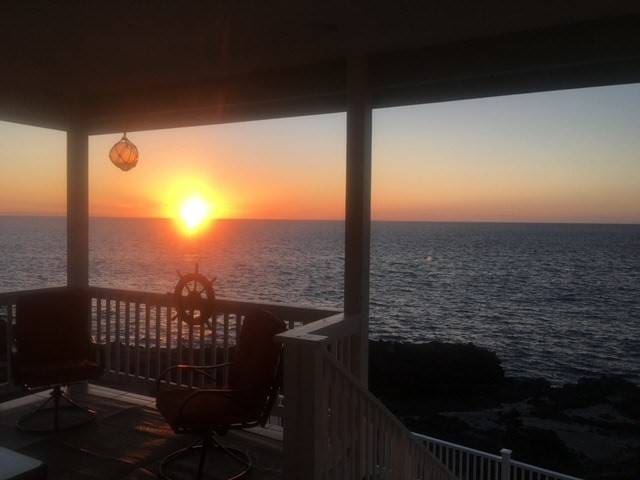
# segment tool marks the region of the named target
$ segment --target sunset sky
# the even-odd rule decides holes
[[[373,217],[380,220],[604,222],[640,223],[640,84],[462,101],[374,111],[373,180]],[[345,149],[345,114],[328,115],[147,132],[129,132],[129,138],[137,144],[141,154],[138,166],[126,173],[115,168],[108,159],[109,149],[122,135],[95,136],[90,139],[90,209],[93,216],[170,216],[184,197],[195,192],[209,199],[218,218],[340,219],[344,218]],[[0,122],[0,214],[65,215],[65,133]]]

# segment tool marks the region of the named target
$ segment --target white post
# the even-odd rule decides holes
[[[345,266],[344,307],[345,313],[358,315],[360,324],[358,335],[352,346],[354,371],[364,385],[368,385],[368,347],[370,244],[371,162],[372,124],[372,111],[368,80],[367,65],[365,59],[359,58],[349,62],[347,76],[348,87],[347,128],[346,205],[345,220]]]
[[[67,131],[67,283],[68,287],[85,288],[89,286],[89,240],[88,155],[88,133],[82,126],[75,125]],[[67,387],[70,393],[78,392],[86,393],[88,386],[87,381]],[[87,303],[86,320],[89,330],[90,314],[89,307]]]
[[[67,285],[74,287],[87,287],[89,282],[89,214],[88,183],[88,134],[84,128],[75,125],[67,131]]]
[[[284,425],[284,478],[295,480],[320,480],[326,467],[327,419],[327,409],[324,400],[326,392],[322,392],[323,384],[322,361],[323,343],[297,341],[288,341],[285,345],[284,370],[284,406],[285,410]]]
[[[501,458],[502,456],[501,463],[501,480],[510,480],[510,476],[511,458],[512,451],[508,449],[504,448],[500,450]]]

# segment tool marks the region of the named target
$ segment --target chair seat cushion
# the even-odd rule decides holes
[[[92,379],[99,377],[102,372],[102,368],[94,362],[86,361],[55,363],[45,365],[39,364],[32,364],[21,362],[17,364],[15,373],[16,383],[32,387],[54,385],[62,385]]]
[[[174,430],[187,428],[192,431],[215,429],[215,427],[227,427],[234,424],[250,423],[257,420],[257,414],[244,406],[234,393],[223,393],[219,391],[188,389],[170,389],[158,392],[156,399],[156,405],[159,411]],[[199,392],[190,401],[186,400],[196,392]]]

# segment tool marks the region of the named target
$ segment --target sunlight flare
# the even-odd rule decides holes
[[[200,179],[193,175],[187,175],[183,177],[172,179],[170,183],[160,186],[157,195],[163,199],[164,216],[172,219],[180,232],[188,236],[207,231],[215,220],[228,217],[229,205],[223,193],[217,189],[210,180]]]
[[[189,231],[195,231],[201,228],[211,216],[212,210],[211,205],[202,198],[198,196],[193,196],[186,199],[183,203],[180,210],[180,216],[185,228]]]

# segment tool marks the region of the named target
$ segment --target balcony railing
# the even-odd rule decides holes
[[[203,325],[191,325],[176,319],[177,301],[175,295],[95,287],[89,287],[89,311],[90,331],[97,348],[96,353],[97,360],[106,370],[100,382],[145,394],[153,394],[153,386],[158,376],[166,367],[176,364],[199,364],[227,362],[231,359],[241,326],[247,313],[256,308],[267,309],[284,320],[290,329],[336,314],[336,311],[297,306],[217,299],[211,327]],[[15,392],[16,388],[12,384],[11,352],[15,319],[15,305],[18,298],[41,290],[34,290],[0,294],[0,384],[0,395]],[[197,379],[189,375],[183,376],[180,372],[171,380],[178,384],[193,386]],[[220,369],[218,380],[220,386],[227,386],[228,369]]]
[[[184,323],[176,318],[177,301],[174,295],[92,287],[89,291],[88,315],[91,334],[97,346],[96,357],[106,370],[102,381],[123,389],[153,393],[153,385],[164,368],[179,363],[193,364],[218,363],[231,360],[240,329],[247,313],[256,308],[268,309],[286,322],[288,331],[279,335],[277,339],[285,345],[284,397],[274,412],[274,417],[284,417],[284,478],[299,479],[360,479],[364,478],[446,480],[576,480],[575,478],[511,460],[506,450],[501,457],[412,433],[364,387],[358,376],[359,318],[334,311],[303,307],[217,299],[211,327]],[[11,352],[15,324],[17,299],[34,291],[0,294],[0,395],[17,391],[12,384]],[[192,387],[197,380],[191,376],[179,374],[169,380],[178,384]],[[221,386],[226,385],[228,374],[223,368],[217,380]]]
[[[414,433],[414,437],[419,441],[460,480],[582,480],[578,478],[513,460],[511,450],[502,449],[500,456],[470,448],[421,434]]]
[[[286,332],[277,336],[285,345],[285,360],[284,391],[286,404],[284,437],[285,461],[285,478],[298,479],[342,479],[359,480],[363,478],[388,479],[454,480],[454,476],[420,441],[378,400],[362,384],[354,370],[358,341],[358,316],[335,315]]]

